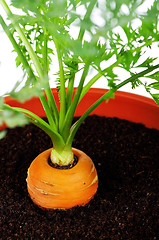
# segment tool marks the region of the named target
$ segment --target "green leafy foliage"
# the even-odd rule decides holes
[[[3,106],[3,99],[0,95],[0,110]]]
[[[156,73],[151,74],[150,73],[147,77],[157,80],[159,83],[159,72],[154,72]]]
[[[91,1],[69,1],[63,0],[57,1],[49,0],[51,1],[39,0],[34,3],[29,0],[25,0],[21,1],[17,0],[12,0],[12,4],[14,7],[22,9],[24,11],[24,15],[20,15],[18,22],[23,26],[23,29],[29,41],[37,55],[42,66],[44,68],[43,56],[44,48],[44,31],[48,38],[47,41],[52,41],[52,38],[56,38],[63,52],[63,60],[65,63],[65,55],[69,55],[71,59],[76,57],[81,62],[86,63],[88,60],[92,66],[100,72],[101,72],[100,65],[102,61],[107,60],[115,54],[118,62],[116,66],[120,66],[128,71],[133,67],[143,53],[143,46],[150,46],[153,41],[157,41],[158,32],[156,31],[157,27],[158,15],[157,11],[158,5],[156,0],[154,3],[145,15],[137,12],[138,7],[142,5],[145,1],[141,0],[137,0],[131,1],[127,0],[123,1],[116,1],[112,0],[108,1],[94,1],[93,9],[101,12],[100,16],[105,24],[101,26],[97,23],[94,22],[93,13],[88,14]],[[69,34],[69,29],[73,26],[81,28],[81,35],[79,33],[79,38],[75,38]],[[114,28],[118,26],[122,27],[127,39],[127,43],[122,41],[120,34],[114,32]],[[142,22],[141,27],[136,30],[132,29],[132,20],[138,18]],[[19,39],[19,45],[28,61],[31,62],[30,57],[20,38]],[[55,53],[52,48],[47,48],[48,54],[47,53],[48,69],[52,62],[51,55]],[[116,77],[113,72],[109,70],[107,73],[107,80],[109,80],[109,85],[111,85],[110,80],[111,78],[113,83]],[[90,40],[81,41],[80,36],[83,34],[88,32]],[[77,11],[80,7],[88,13],[84,17]],[[71,69],[66,68],[69,70],[65,72],[65,80],[70,75]],[[100,37],[105,38],[106,43],[102,44],[100,41]],[[17,56],[17,66],[22,64]],[[141,65],[146,66],[147,62]],[[152,32],[152,22],[154,27]]]
[[[17,81],[11,92],[9,94],[12,98],[16,99],[20,102],[24,102],[34,96],[35,96],[39,97],[43,95],[41,89],[46,89],[48,88],[48,84],[44,76],[43,80],[41,77],[37,82],[34,82],[32,80],[33,79],[27,79],[27,82],[24,75],[24,79],[20,80],[22,81]],[[28,82],[32,82],[34,83],[31,84]]]
[[[28,120],[26,116],[17,112],[18,111],[11,110],[7,110],[4,104],[3,109],[4,110],[0,112],[0,125],[1,125],[5,122],[9,128],[13,128],[17,126],[23,126],[27,124],[28,122]]]
[[[3,131],[0,131],[0,139],[3,139],[6,135],[7,132],[5,130],[1,130]]]
[[[146,76],[146,79],[150,79],[154,81],[153,82],[149,84],[146,83],[145,86],[146,91],[150,93],[151,96],[157,104],[158,106],[159,104],[159,93],[158,95],[159,87],[159,73],[157,70],[157,72],[150,74]]]

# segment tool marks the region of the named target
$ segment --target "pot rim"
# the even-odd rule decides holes
[[[153,99],[145,96],[139,95],[135,93],[126,92],[124,91],[118,90],[115,92],[115,96],[123,97],[136,100],[139,101],[144,102],[153,106],[157,106],[157,105]],[[101,95],[107,92],[108,90],[109,89],[99,88],[90,88],[86,94],[86,95],[89,94],[97,94]],[[7,96],[5,98],[4,96],[5,102],[6,103],[7,103],[11,101],[19,102],[18,100],[11,98],[13,97]],[[25,101],[26,102],[30,101],[33,98],[38,98],[38,96],[33,96],[33,97]],[[52,92],[55,93],[57,92],[56,88],[51,88]],[[74,88],[74,94],[75,92],[77,88]],[[22,103],[23,105],[23,102]]]
[[[154,128],[159,130],[159,108],[153,99],[143,96],[132,93],[120,91],[115,91],[115,99],[110,99],[108,104],[105,100],[89,115],[97,114],[95,115],[110,117],[115,117],[137,123],[143,123],[146,127],[150,128]],[[75,116],[81,116],[88,108],[90,106],[105,93],[109,90],[106,89],[98,88],[91,88],[85,95],[83,99],[80,102],[76,109]],[[43,108],[38,97],[33,97],[23,103],[20,102],[10,97],[6,97],[4,102],[12,106],[25,108],[31,111],[41,117],[45,117],[45,113]],[[52,91],[58,108],[60,108],[59,98],[56,89],[52,87]],[[6,124],[0,126],[0,130],[6,128]],[[74,87],[74,94],[76,90]]]

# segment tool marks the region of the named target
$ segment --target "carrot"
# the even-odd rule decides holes
[[[89,202],[93,197],[97,190],[98,184],[98,178],[96,169],[91,159],[83,152],[77,149],[73,148],[73,153],[78,157],[78,161],[76,165],[69,169],[58,169],[53,167],[48,164],[48,159],[51,153],[51,148],[38,155],[31,164],[28,170],[27,181],[27,186],[29,194],[34,203],[43,208],[48,209],[68,209],[77,206],[83,206]]]

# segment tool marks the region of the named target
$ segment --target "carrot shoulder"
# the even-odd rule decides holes
[[[50,209],[68,209],[77,206],[82,206],[88,203],[93,197],[97,190],[98,184],[98,178],[96,169],[91,159],[83,152],[77,149],[73,148],[73,153],[78,157],[78,161],[76,165],[69,169],[59,169],[51,167],[48,163],[48,159],[51,153],[52,148],[45,151],[36,157],[34,161],[31,164],[28,170],[27,182],[27,186],[29,194],[34,203],[43,208]]]

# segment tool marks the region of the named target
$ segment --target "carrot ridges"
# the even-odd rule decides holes
[[[28,170],[27,181],[27,186],[29,194],[34,203],[43,208],[50,209],[66,209],[71,208],[77,206],[83,206],[89,202],[93,197],[97,190],[98,184],[98,178],[96,169],[92,161],[86,154],[79,150],[72,148],[73,152],[78,158],[78,163],[73,167],[69,169],[59,169],[51,167],[48,163],[48,159],[50,155],[52,149],[49,149],[37,156],[31,164]]]

